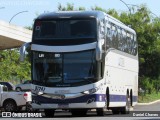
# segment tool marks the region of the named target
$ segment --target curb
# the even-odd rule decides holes
[[[138,103],[135,105],[150,105],[155,103],[160,102],[160,100],[157,100],[152,102],[146,103]]]

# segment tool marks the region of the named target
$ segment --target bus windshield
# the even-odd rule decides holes
[[[49,87],[57,86],[73,86],[83,84],[88,84],[94,81],[91,80],[95,78],[95,51],[93,50],[89,50],[91,51],[76,52],[72,53],[51,53],[33,52],[33,81],[35,81],[37,83],[43,83],[41,84]]]
[[[35,22],[34,33],[34,38],[35,40],[42,39],[63,39],[80,38],[95,38],[96,28],[95,30],[96,25],[96,21],[94,19],[84,20],[83,19],[81,20],[62,19],[57,19],[57,20],[37,21]]]

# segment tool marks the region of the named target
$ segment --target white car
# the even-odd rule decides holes
[[[31,89],[31,81],[29,80],[24,81],[23,83],[19,84],[16,85],[15,88],[16,91],[30,91]]]
[[[5,108],[3,109],[7,112],[18,112],[16,111],[21,110],[22,107],[26,107],[26,111],[27,109],[30,105],[32,100],[32,97],[31,92],[19,92],[11,91],[13,92],[8,92],[8,88],[0,84],[0,108]]]

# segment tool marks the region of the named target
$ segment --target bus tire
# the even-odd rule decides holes
[[[4,107],[5,112],[16,112],[17,110],[17,105],[15,101],[13,100],[6,100],[4,103],[3,107]]]
[[[133,106],[133,97],[132,88],[130,91],[130,105]]]
[[[122,107],[121,109],[121,113],[124,114],[129,114],[130,112],[131,103],[129,94],[128,93],[127,91],[126,99],[126,103],[125,107]]]
[[[109,88],[107,86],[106,93],[106,106],[108,110],[109,108],[110,97],[109,94]]]
[[[96,109],[97,115],[98,116],[104,116],[104,109],[102,108],[98,108]]]
[[[51,118],[49,117],[54,117],[54,114],[55,110],[53,109],[45,109],[44,112],[46,117]]]

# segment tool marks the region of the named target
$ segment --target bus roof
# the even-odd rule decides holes
[[[72,19],[77,18],[105,18],[107,16],[109,19],[108,20],[127,30],[128,31],[132,32],[132,33],[136,34],[136,32],[131,28],[126,25],[117,19],[101,11],[96,11],[97,10],[93,11],[63,11],[53,12],[41,14],[37,19],[40,20],[47,19],[45,20],[50,19],[65,18],[74,18]]]
[[[101,17],[99,16],[104,16],[103,13],[104,12],[98,11],[60,11],[56,12],[46,13],[41,15],[36,19],[47,19],[62,18],[90,18],[88,17],[94,18]]]

